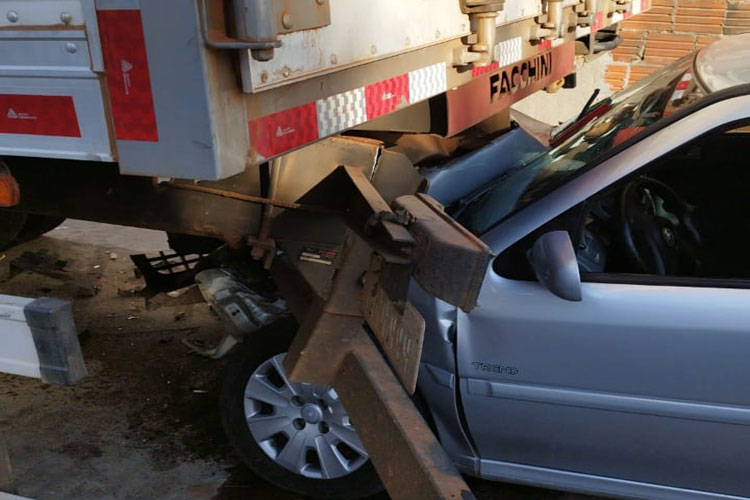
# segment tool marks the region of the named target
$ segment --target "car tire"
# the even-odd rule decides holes
[[[382,491],[383,487],[369,458],[357,458],[359,466],[345,475],[333,478],[321,478],[306,476],[282,465],[266,451],[276,446],[274,437],[260,443],[253,437],[249,423],[253,417],[247,418],[246,391],[250,378],[275,358],[282,359],[288,348],[293,334],[261,331],[254,339],[246,339],[237,358],[227,369],[220,398],[220,409],[223,426],[228,439],[244,464],[267,481],[281,488],[297,494],[324,499],[355,499],[367,497]],[[284,408],[282,403],[268,414],[272,416],[283,411],[288,411],[292,407]],[[303,430],[297,430],[297,434],[304,432],[319,432],[308,422]],[[325,437],[319,434],[314,440],[316,444]],[[334,402],[326,411],[333,415]],[[310,453],[318,453],[312,448],[307,448],[306,456]],[[281,365],[277,362],[272,368],[274,372]],[[338,433],[331,428],[329,438]],[[278,445],[282,449],[292,441]],[[255,404],[250,397],[250,405]],[[321,475],[324,468],[321,464]]]

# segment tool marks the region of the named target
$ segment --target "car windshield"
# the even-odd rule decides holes
[[[684,58],[604,100],[589,110],[587,114],[552,139],[552,148],[526,163],[506,173],[470,200],[456,215],[457,220],[465,227],[476,234],[482,234],[537,199],[555,189],[586,169],[587,165],[595,165],[595,160],[626,140],[636,136],[651,124],[704,97],[705,93],[693,77],[692,63],[693,55]]]

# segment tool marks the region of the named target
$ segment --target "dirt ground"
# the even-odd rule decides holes
[[[49,235],[10,250],[0,260],[0,293],[34,297],[49,296],[72,300],[89,377],[73,388],[50,387],[34,380],[0,374],[0,432],[10,451],[18,494],[40,500],[102,500],[106,499],[223,500],[246,499],[292,500],[300,498],[272,487],[240,465],[223,435],[217,411],[218,383],[227,361],[214,361],[190,354],[180,340],[187,338],[213,342],[220,337],[223,327],[204,304],[146,310],[142,299],[131,294],[143,282],[135,276],[129,254],[167,249],[162,233],[72,221],[68,221]],[[480,499],[579,500],[589,497],[474,480],[469,482]]]

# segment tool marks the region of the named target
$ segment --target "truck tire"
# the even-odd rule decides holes
[[[20,244],[34,239],[55,228],[61,224],[65,219],[63,218],[30,214],[19,212],[5,211],[0,214],[0,250],[5,250]]]
[[[24,225],[17,238],[17,244],[35,239],[50,231],[51,231],[61,225],[66,219],[62,217],[47,216],[32,214],[28,214]]]
[[[329,499],[352,499],[368,497],[382,491],[383,487],[347,416],[343,407],[333,389],[288,382],[281,363],[291,341],[291,335],[260,331],[257,338],[244,343],[240,358],[229,366],[224,380],[220,400],[221,418],[227,437],[244,464],[267,481],[281,488],[301,495]]]

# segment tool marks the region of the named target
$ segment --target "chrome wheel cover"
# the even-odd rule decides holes
[[[260,447],[275,463],[295,473],[314,479],[334,479],[349,475],[367,462],[368,456],[334,388],[289,382],[282,363],[286,354],[279,354],[263,362],[250,377],[244,390],[244,411],[247,424],[253,438]]]

